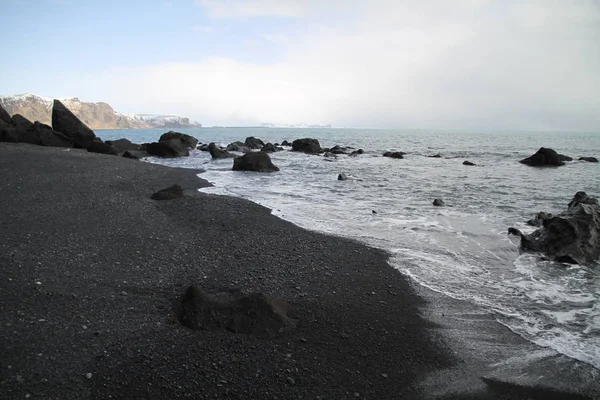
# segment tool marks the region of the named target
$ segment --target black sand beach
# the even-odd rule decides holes
[[[420,315],[426,300],[416,294],[409,281],[388,265],[386,253],[348,240],[306,231],[271,215],[268,209],[241,199],[208,195],[195,190],[207,183],[197,177],[197,171],[170,168],[78,150],[0,143],[2,209],[0,220],[0,399],[356,399],[408,399],[431,398],[507,399],[590,398],[594,397],[539,391],[521,391],[510,385],[482,385],[473,365],[446,347],[439,329]],[[193,331],[179,324],[175,311],[179,299],[192,284],[209,293],[238,289],[245,293],[260,292],[286,300],[290,305],[289,315],[299,321],[295,330],[275,337],[262,337],[224,331]],[[463,371],[461,380],[452,383],[453,393],[434,394],[422,379],[438,371]],[[186,189],[184,198],[168,201],[151,201],[150,194],[177,183]],[[456,380],[461,373],[438,376]],[[474,380],[481,386],[473,390]]]

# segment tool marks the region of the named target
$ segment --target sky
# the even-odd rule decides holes
[[[169,0],[0,0],[3,32],[0,95],[32,93],[48,97],[78,97],[84,101],[104,101],[122,113],[171,113],[189,117],[205,125],[245,126],[263,123],[292,124],[329,124],[340,127],[509,130],[600,131],[600,0],[421,0]]]

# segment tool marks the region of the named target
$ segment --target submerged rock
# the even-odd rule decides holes
[[[93,131],[82,122],[65,106],[58,100],[54,100],[52,114],[52,127],[53,129],[62,133],[73,140],[75,148],[80,148],[87,149],[92,143],[96,137]]]
[[[444,204],[443,200],[439,199],[434,199],[433,204],[433,206],[437,206],[440,207],[445,206],[445,202]]]
[[[358,150],[353,151],[348,155],[352,157],[353,157],[364,154],[364,150],[362,149],[358,149]]]
[[[208,150],[210,153],[212,158],[214,159],[218,159],[231,158],[236,157],[235,155],[228,152],[217,147],[215,143],[211,142],[208,146]]]
[[[566,211],[556,216],[543,220],[541,227],[529,235],[525,235],[515,228],[509,228],[509,233],[519,236],[521,240],[521,250],[543,253],[551,259],[556,261],[579,264],[588,264],[598,260],[600,253],[600,207],[596,199],[589,196],[584,192],[577,192]]]
[[[269,156],[266,152],[261,151],[257,152],[253,152],[247,153],[242,156],[235,158],[232,170],[237,171],[271,172],[279,171],[279,168],[274,165],[271,161]]]
[[[337,180],[342,181],[348,180],[348,178],[345,173],[340,173],[338,176]]]
[[[564,165],[564,161],[571,161],[570,157],[558,154],[555,150],[548,148],[541,147],[536,153],[531,156],[519,161],[521,163],[526,165],[539,167],[546,166],[560,166]]]
[[[401,152],[386,152],[382,155],[385,157],[393,158],[398,159],[402,159],[404,158],[403,156],[407,153]]]
[[[476,164],[467,160],[466,160],[464,161],[463,161],[462,165],[469,166],[475,166]]]
[[[580,161],[584,161],[588,162],[597,163],[599,162],[597,158],[593,157],[580,157],[579,159]]]
[[[146,152],[150,153],[149,154],[161,157],[170,158],[189,156],[189,149],[182,140],[178,138],[167,140],[161,142],[147,143],[144,147]]]
[[[184,194],[183,189],[181,186],[175,184],[170,187],[161,190],[151,195],[151,199],[156,200],[171,200],[183,197]]]
[[[292,150],[295,151],[302,152],[310,154],[314,154],[321,153],[322,149],[318,140],[310,138],[304,138],[302,139],[298,139],[293,141],[292,146]]]
[[[203,292],[195,286],[190,286],[181,299],[177,312],[179,321],[185,326],[194,330],[226,330],[231,332],[261,336],[274,336],[285,333],[295,328],[297,321],[287,315],[287,302],[259,293],[243,294],[239,292],[222,293],[211,295]]]
[[[431,155],[427,156],[430,158],[441,158],[441,154],[437,153],[439,154]]]
[[[271,143],[266,143],[261,149],[261,151],[265,152],[270,153],[281,151],[284,149]]]

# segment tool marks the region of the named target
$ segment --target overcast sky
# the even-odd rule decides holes
[[[166,1],[134,0],[0,0],[3,31],[0,94],[33,93],[50,97],[78,97],[85,101],[105,101],[123,113],[174,113],[187,116],[206,125],[252,125],[264,122],[281,123],[330,123],[335,126],[358,127],[600,131],[600,0],[562,1],[425,0],[421,1],[383,0],[178,0]]]

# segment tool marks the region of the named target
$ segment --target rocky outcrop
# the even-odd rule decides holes
[[[151,195],[151,199],[156,200],[171,200],[183,197],[184,193],[182,187],[176,184],[175,184],[170,187],[161,190]]]
[[[190,149],[195,149],[198,143],[198,140],[192,136],[185,134],[173,131],[169,131],[169,132],[162,134],[159,139],[159,142],[163,142],[171,140],[176,139],[180,140],[184,145]]]
[[[439,199],[434,199],[433,204],[433,206],[441,207],[445,206],[445,204],[443,200]]]
[[[231,158],[236,157],[235,155],[221,149],[214,144],[216,143],[210,143],[208,146],[208,150],[210,153],[212,158],[214,159],[218,159]]]
[[[536,153],[531,156],[519,161],[521,163],[530,166],[540,167],[549,166],[561,166],[565,164],[563,162],[573,160],[568,157],[557,153],[555,150],[548,148],[541,147]]]
[[[525,235],[515,228],[509,228],[509,233],[519,236],[521,240],[520,247],[522,251],[541,252],[550,259],[561,262],[576,264],[589,264],[597,260],[600,255],[600,207],[596,199],[589,196],[584,192],[578,192],[568,206],[566,211],[556,216],[543,220],[541,227],[529,235]]]
[[[265,145],[263,141],[254,137],[247,137],[244,142],[246,146],[247,146],[251,149],[260,149]]]
[[[597,163],[599,162],[597,158],[593,157],[580,157],[579,159],[580,161],[584,161],[588,162]]]
[[[144,146],[146,152],[151,155],[168,158],[174,158],[178,157],[189,156],[189,149],[182,140],[177,138],[160,142],[148,143]]]
[[[93,131],[79,120],[76,116],[59,101],[55,99],[52,112],[52,125],[53,129],[62,133],[73,140],[75,148],[80,148],[87,149],[96,137]]]
[[[383,154],[384,157],[386,157],[398,159],[403,159],[405,154],[404,152],[390,152],[388,151]]]
[[[104,142],[98,138],[87,148],[88,152],[104,154],[113,155],[119,155],[120,151],[116,147],[111,144]]]
[[[539,212],[531,219],[526,222],[527,224],[531,226],[538,227],[542,226],[544,221],[548,219],[552,218],[552,214],[544,212]]]
[[[19,142],[37,145],[60,147],[74,147],[74,141],[70,138],[60,132],[53,130],[50,126],[43,124],[38,121],[33,123],[26,118],[16,113],[10,120],[10,124],[3,121],[5,120],[0,121],[0,141],[7,142]]]
[[[302,139],[298,139],[293,141],[292,146],[292,151],[302,152],[310,154],[314,154],[321,153],[322,149],[318,140],[310,138],[306,138]]]
[[[268,153],[271,153],[281,151],[283,150],[283,148],[275,146],[275,145],[271,143],[266,143],[261,149],[261,151]]]
[[[476,164],[467,160],[466,160],[464,161],[463,161],[462,165],[469,166],[475,166]]]
[[[105,143],[112,145],[120,151],[122,152],[129,151],[139,151],[141,148],[139,144],[133,143],[129,140],[124,138],[112,141],[106,141]]]
[[[288,307],[285,301],[273,298],[261,293],[244,294],[237,292],[218,293],[211,295],[202,291],[194,286],[190,286],[182,297],[177,310],[178,319],[183,325],[193,330],[225,330],[236,333],[269,337],[279,335],[288,332],[296,327],[297,321],[291,318],[287,314]]]
[[[271,172],[279,171],[279,168],[274,165],[271,160],[269,156],[266,152],[258,151],[260,152],[253,152],[247,153],[242,156],[235,158],[232,170],[237,171]]]

